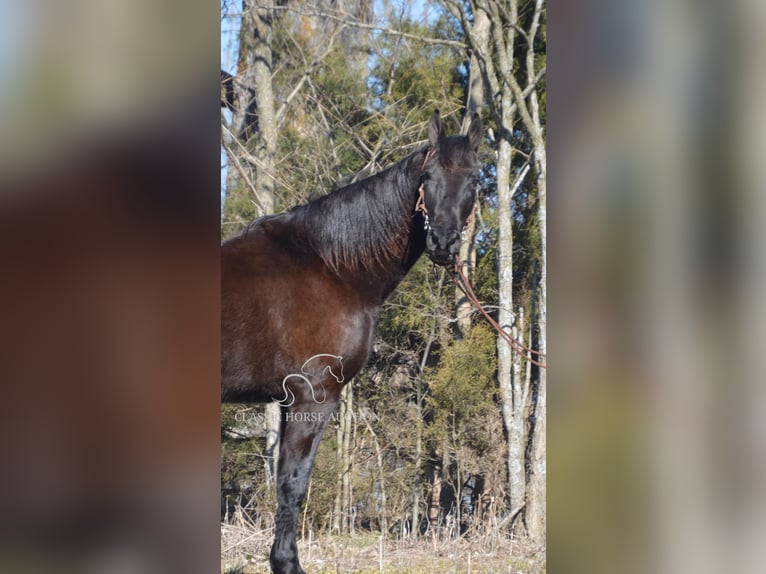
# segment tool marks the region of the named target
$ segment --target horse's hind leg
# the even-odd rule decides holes
[[[296,530],[298,513],[305,494],[315,455],[323,432],[338,403],[340,387],[334,379],[323,383],[328,392],[322,396],[296,392],[295,402],[288,408],[282,408],[282,427],[280,451],[277,474],[277,485],[278,507],[275,528],[275,537],[270,556],[271,568],[275,574],[305,574],[299,563],[296,542]],[[325,399],[320,405],[315,399]]]

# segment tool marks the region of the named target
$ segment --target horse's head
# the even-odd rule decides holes
[[[461,233],[473,209],[479,174],[479,164],[477,152],[482,136],[482,122],[479,116],[474,113],[467,136],[445,136],[438,111],[435,111],[430,119],[429,130],[429,140],[432,148],[422,174],[423,193],[418,205],[420,210],[424,213],[426,224],[426,252],[433,262],[440,265],[450,265],[459,251],[461,240]]]

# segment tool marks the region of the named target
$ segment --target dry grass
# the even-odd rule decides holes
[[[381,540],[378,534],[364,532],[354,535],[309,537],[298,542],[301,565],[312,574],[349,573],[372,574],[376,573],[393,574],[505,574],[536,574],[545,573],[545,548],[533,548],[528,542],[499,536],[487,536],[481,539],[420,540],[415,543],[409,540]],[[258,528],[241,520],[234,524],[223,524],[221,532],[222,555],[221,568],[224,574],[244,574],[269,573],[268,556],[274,530]]]

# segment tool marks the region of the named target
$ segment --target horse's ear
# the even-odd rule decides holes
[[[475,112],[474,112],[468,131],[468,135],[469,141],[474,150],[477,152],[482,139],[483,129],[483,124],[479,115]]]
[[[429,141],[432,147],[437,147],[439,141],[443,136],[443,129],[440,118],[439,114],[439,110],[435,110],[432,115],[430,119],[428,132],[429,136]]]

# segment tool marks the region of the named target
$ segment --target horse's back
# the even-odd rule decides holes
[[[353,291],[326,267],[319,257],[314,254],[292,224],[290,213],[255,221],[245,232],[222,244],[222,398],[232,402],[266,401],[284,396],[281,384],[284,377],[299,371],[306,360],[316,354],[331,354],[345,357],[349,377],[363,364],[370,346],[374,319],[355,296]]]

